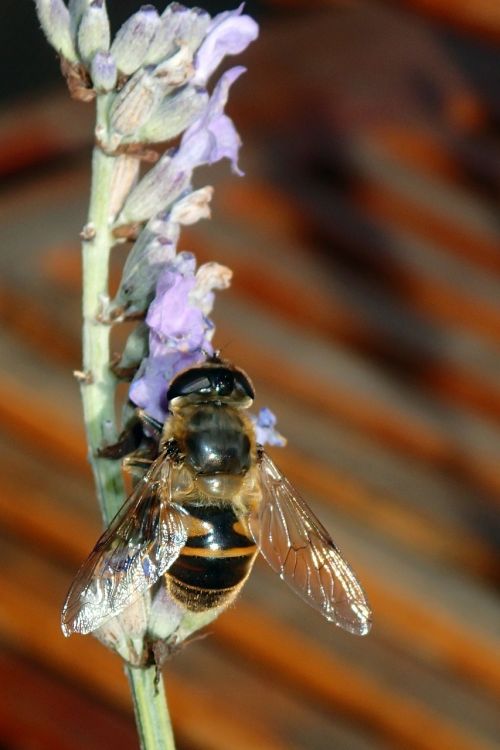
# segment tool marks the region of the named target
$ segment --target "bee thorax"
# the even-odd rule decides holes
[[[185,422],[185,430],[182,442],[182,451],[185,455],[186,461],[197,475],[241,475],[248,471],[251,463],[251,443],[246,431],[241,417],[235,410],[228,407],[211,404],[205,404],[192,410]]]

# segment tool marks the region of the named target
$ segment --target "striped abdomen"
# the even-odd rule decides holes
[[[184,505],[191,517],[191,527],[187,542],[178,558],[169,569],[166,575],[167,586],[171,595],[185,607],[193,611],[202,611],[229,603],[234,597],[250,572],[257,550],[255,543],[250,537],[236,514],[231,504],[228,502],[223,505],[201,504],[192,503]]]

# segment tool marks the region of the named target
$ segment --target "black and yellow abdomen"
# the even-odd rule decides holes
[[[191,530],[187,541],[178,558],[169,569],[166,576],[167,587],[172,596],[190,611],[202,611],[229,603],[236,595],[249,574],[257,552],[257,547],[246,531],[230,503],[219,505],[192,502],[184,505],[191,517]]]
[[[218,402],[189,404],[171,419],[169,437],[175,438],[186,469],[193,477],[193,486],[179,501],[186,512],[188,538],[178,557],[168,570],[165,577],[167,588],[174,599],[191,611],[203,611],[229,604],[236,595],[249,574],[258,549],[243,519],[246,515],[242,500],[243,484],[253,462],[255,448],[247,418],[229,405]]]

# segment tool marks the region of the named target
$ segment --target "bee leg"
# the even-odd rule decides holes
[[[178,464],[182,463],[184,457],[180,450],[179,445],[175,438],[171,438],[166,442],[165,446],[168,457],[175,463]]]
[[[142,426],[147,428],[157,435],[158,439],[161,435],[163,428],[163,423],[155,419],[151,416],[141,409],[137,409],[137,415],[142,424]]]
[[[153,461],[153,459],[138,455],[129,455],[124,458],[122,462],[122,468],[128,472],[132,472],[136,468],[142,469],[146,469],[150,466]]]
[[[154,683],[157,691],[160,680],[162,668],[167,661],[171,659],[174,654],[179,650],[180,646],[174,641],[155,640],[149,644],[150,658],[155,667],[155,676]]]
[[[97,456],[102,458],[117,459],[123,458],[137,450],[144,438],[142,423],[139,419],[133,419],[127,426],[120,435],[117,442],[112,444],[101,446],[97,452]]]
[[[110,368],[114,375],[121,381],[130,382],[133,378],[139,368],[138,364],[134,366],[126,367],[119,366],[123,355],[117,353],[112,356],[110,363]]]

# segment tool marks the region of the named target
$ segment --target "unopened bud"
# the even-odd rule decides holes
[[[120,304],[125,304],[128,310],[139,312],[145,311],[149,305],[153,296],[158,278],[168,262],[173,260],[175,256],[175,245],[167,240],[152,236],[150,240],[145,242],[139,236],[126,262],[116,301]]]
[[[189,127],[196,119],[208,102],[208,95],[205,90],[190,86],[186,86],[179,91],[164,97],[145,124],[138,133],[140,142],[158,143],[172,139]]]
[[[111,47],[111,51],[116,61],[119,70],[126,75],[131,75],[142,65],[148,52],[152,40],[160,24],[160,18],[156,9],[150,5],[145,5],[136,13],[131,16],[122,26],[117,33]]]
[[[147,70],[141,70],[137,71],[121,90],[112,105],[109,120],[111,129],[123,135],[130,135],[134,133],[148,120],[161,95],[161,87],[157,79]]]
[[[175,161],[166,153],[160,160],[142,179],[137,186],[133,189],[126,202],[123,210],[118,219],[117,224],[120,225],[125,223],[146,221],[159,212],[167,209],[190,184],[191,175],[190,171],[180,171],[176,169]]]
[[[68,7],[70,18],[70,25],[72,34],[75,40],[76,40],[79,25],[84,14],[91,4],[92,0],[69,0]]]
[[[187,44],[191,52],[194,54],[203,40],[210,24],[211,20],[210,14],[199,8],[195,8],[183,14],[178,15],[178,23],[175,29],[175,37],[178,42],[183,42]]]
[[[155,67],[154,72],[154,76],[161,81],[165,89],[169,87],[178,87],[185,84],[194,73],[193,62],[193,54],[186,43],[181,42],[177,52],[169,58]]]
[[[70,62],[77,62],[78,60],[71,32],[69,11],[62,0],[36,0],[36,9],[41,26],[48,41],[57,51],[60,54]]]
[[[145,322],[140,322],[134,329],[127,339],[123,352],[118,365],[120,368],[127,369],[139,366],[141,362],[148,354],[148,340],[149,330]]]
[[[193,54],[199,46],[204,36],[210,22],[209,14],[199,9],[189,9],[178,3],[174,2],[167,6],[161,17],[158,29],[148,51],[145,61],[148,64],[156,64],[170,57],[174,52],[180,41],[184,42],[190,49]]]
[[[135,156],[123,154],[115,158],[115,162],[112,175],[109,196],[109,216],[112,221],[122,208],[125,200],[138,179],[140,167],[140,160]]]
[[[117,66],[111,53],[98,51],[94,56],[92,60],[90,72],[94,88],[98,91],[107,92],[111,91],[115,88],[117,80]]]
[[[109,21],[105,5],[104,0],[93,0],[83,15],[78,30],[78,46],[81,57],[85,63],[90,64],[93,57],[98,51],[108,51],[110,40],[110,30]]]
[[[119,614],[109,619],[99,628],[93,632],[94,636],[106,646],[120,655],[125,661],[134,666],[143,666],[144,652],[144,637],[147,630],[151,607],[151,595],[149,591],[136,599]]]

